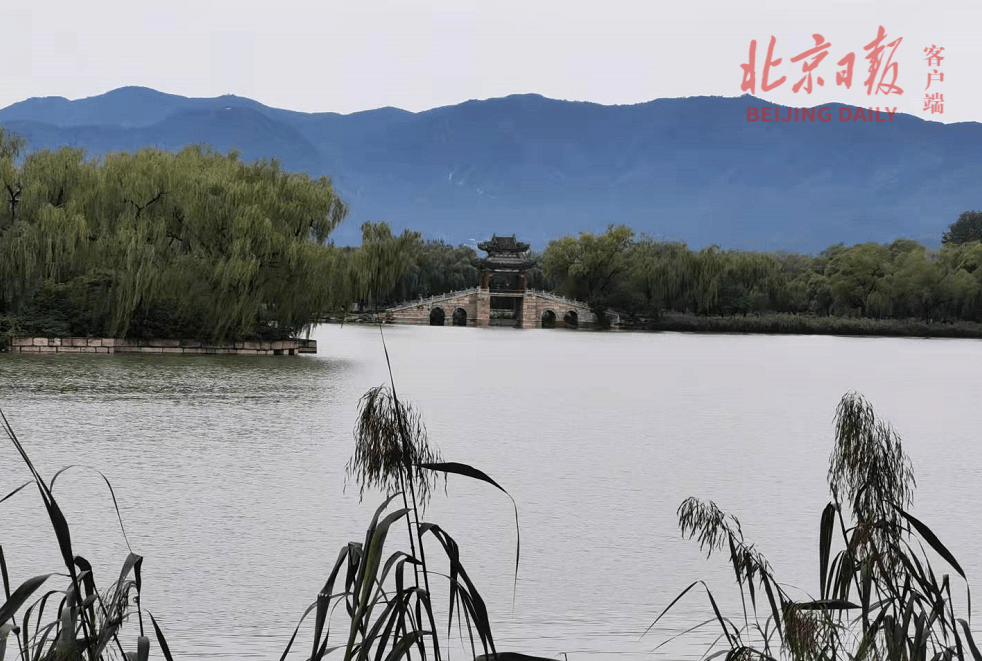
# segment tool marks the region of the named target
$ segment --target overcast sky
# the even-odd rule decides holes
[[[757,95],[785,105],[809,106],[832,101],[883,108],[892,107],[934,121],[982,121],[982,94],[975,83],[982,60],[982,1],[824,0],[807,4],[753,0],[686,0],[678,3],[653,0],[481,0],[392,1],[256,0],[30,0],[2,13],[0,107],[33,96],[87,97],[130,84],[188,96],[243,95],[272,106],[298,110],[350,112],[390,105],[415,111],[469,100],[532,92],[555,98],[614,104],[636,103],[658,98],[713,94],[738,97],[751,40],[757,39]],[[882,25],[886,31],[885,43],[902,38],[894,56],[902,95],[867,95],[867,46]],[[812,47],[816,32],[832,45],[816,72],[826,83],[809,94],[790,90],[802,76],[801,65],[788,60]],[[760,89],[764,61],[771,36],[776,38],[775,58],[783,58],[770,77],[788,79],[768,94]],[[930,45],[944,46],[940,80],[925,91],[930,71],[923,50]],[[836,62],[851,51],[856,56],[852,89],[835,85]],[[924,112],[924,94],[943,93],[944,114]]]

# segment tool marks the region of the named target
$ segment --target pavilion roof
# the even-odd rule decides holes
[[[517,241],[515,235],[508,237],[493,235],[490,241],[483,242],[478,244],[478,248],[486,252],[490,255],[497,253],[526,253],[529,249],[529,244]]]

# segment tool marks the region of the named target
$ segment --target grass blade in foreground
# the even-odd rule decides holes
[[[20,650],[18,656],[21,661],[50,661],[61,658],[94,661],[122,658],[146,661],[150,658],[150,639],[144,635],[140,602],[142,557],[130,552],[118,579],[104,595],[98,591],[90,563],[83,557],[74,553],[68,523],[52,492],[55,479],[72,466],[59,470],[49,484],[40,475],[1,410],[0,421],[5,432],[34,478],[56,537],[71,582],[65,591],[50,590],[32,603],[28,603],[34,594],[54,573],[38,576],[25,582],[10,594],[6,560],[0,551],[0,566],[6,600],[0,608],[0,661],[6,650],[6,637],[18,629],[15,619],[20,608],[27,606],[19,627],[21,636],[17,640]],[[124,652],[118,636],[119,630],[134,608],[141,622],[136,651]],[[50,597],[64,595],[53,620],[45,623],[41,620]],[[150,615],[165,661],[174,661],[158,625]],[[119,525],[128,546],[114,490],[108,478],[96,470],[106,483],[111,494]],[[23,485],[0,499],[1,504],[27,486]],[[112,643],[116,652],[108,652]]]
[[[513,503],[516,525],[516,549],[515,570],[513,588],[513,609],[517,590],[517,576],[519,567],[520,551],[520,532],[517,505],[513,497],[502,487],[484,472],[469,465],[456,462],[443,462],[439,463],[422,463],[418,465],[422,468],[466,476],[492,485],[504,493]]]

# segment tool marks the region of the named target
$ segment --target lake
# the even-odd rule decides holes
[[[441,524],[461,543],[462,559],[488,604],[499,649],[575,659],[640,659],[667,638],[712,616],[705,594],[692,593],[642,640],[639,635],[677,594],[695,579],[704,579],[734,617],[740,600],[726,557],[705,558],[695,542],[679,538],[675,509],[689,495],[712,500],[741,519],[746,536],[770,560],[781,582],[815,592],[818,573],[818,523],[829,496],[826,481],[835,407],[846,391],[859,390],[902,436],[918,480],[913,511],[945,541],[973,580],[982,577],[981,443],[982,342],[968,340],[659,334],[398,326],[384,328],[398,390],[421,410],[431,439],[447,460],[471,463],[498,481],[516,499],[521,523],[521,565],[512,608],[515,532],[511,502],[491,487],[454,476],[435,493],[425,518]],[[345,487],[344,467],[353,450],[352,431],[360,395],[388,378],[377,326],[316,327],[319,355],[294,357],[184,356],[0,356],[0,405],[44,475],[70,463],[99,467],[113,483],[132,550],[145,556],[143,605],[156,615],[178,659],[278,658],[303,611],[315,598],[344,543],[360,539],[382,496]],[[106,486],[95,473],[75,469],[59,478],[55,491],[72,526],[75,551],[91,560],[103,587],[115,579],[127,552]],[[37,491],[26,490],[0,505],[0,539],[14,583],[62,567]],[[646,658],[698,658],[717,633],[707,629]],[[0,454],[0,497],[29,477],[10,446]],[[309,649],[309,629],[303,629],[296,658]]]

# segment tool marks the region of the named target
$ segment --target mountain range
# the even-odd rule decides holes
[[[714,244],[727,248],[817,252],[832,244],[912,238],[933,246],[961,212],[982,207],[982,123],[943,124],[897,113],[889,118],[881,105],[880,121],[838,121],[854,107],[827,104],[833,121],[750,122],[747,109],[773,105],[753,97],[689,97],[618,106],[556,100],[529,94],[462,103],[421,112],[384,108],[350,114],[298,112],[273,108],[244,97],[188,98],[139,87],[126,87],[87,99],[33,98],[0,109],[0,124],[27,137],[29,151],[76,145],[92,156],[150,146],[172,150],[204,142],[222,151],[237,149],[246,160],[275,156],[287,169],[329,176],[352,211],[332,237],[339,244],[358,244],[362,221],[386,221],[396,230],[407,228],[456,244],[483,240],[492,234],[516,234],[541,250],[550,239],[622,223],[660,239],[685,241],[694,248]]]

